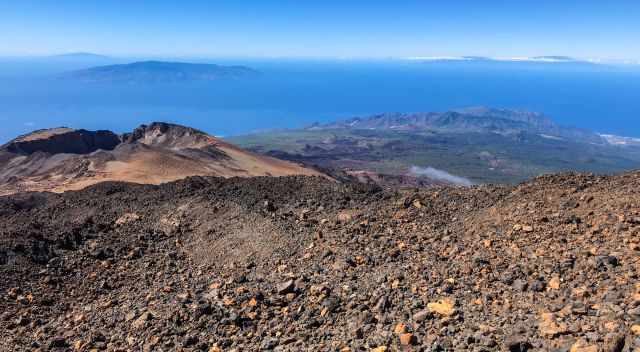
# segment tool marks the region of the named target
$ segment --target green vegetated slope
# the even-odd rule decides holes
[[[258,152],[328,168],[363,170],[392,174],[406,174],[412,166],[433,167],[455,175],[466,177],[477,183],[515,183],[540,174],[570,170],[600,173],[609,173],[637,168],[640,164],[640,149],[562,139],[522,131],[510,135],[488,132],[397,131],[370,129],[338,129],[309,129],[268,132],[230,138],[231,142]]]

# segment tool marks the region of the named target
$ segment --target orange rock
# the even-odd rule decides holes
[[[572,291],[572,295],[579,298],[583,298],[586,297],[587,293],[587,289],[584,287],[577,287],[579,288],[574,288]]]
[[[620,326],[620,324],[616,322],[612,321],[608,321],[604,323],[604,325],[605,329],[610,332],[614,332],[618,330]]]
[[[235,304],[235,300],[232,298],[228,297],[224,297],[223,300],[223,304],[226,306],[230,306]]]
[[[405,324],[401,322],[396,325],[393,332],[396,334],[402,334],[407,332],[407,328],[406,324]]]
[[[538,328],[539,327],[540,335],[553,337],[562,334],[566,333],[568,328],[566,324],[557,322],[554,313],[542,313],[540,316]]]
[[[559,277],[555,276],[553,276],[549,282],[548,285],[549,288],[554,290],[558,290],[560,287],[560,281]]]
[[[78,314],[74,316],[73,321],[76,323],[78,323],[82,322],[86,320],[86,316],[83,314]]]
[[[631,327],[631,331],[634,335],[639,336],[640,336],[640,325],[634,325],[632,326]]]
[[[570,349],[570,352],[598,352],[598,346],[596,345],[589,345],[586,341],[582,340],[579,340],[574,343]]]
[[[401,335],[400,336],[400,341],[401,345],[406,345],[404,346],[410,345],[415,343],[415,338],[413,334],[411,333],[405,333]]]

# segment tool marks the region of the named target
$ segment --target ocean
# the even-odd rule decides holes
[[[421,62],[397,60],[221,60],[216,63],[245,65],[262,71],[261,78],[170,84],[103,84],[72,82],[56,78],[59,73],[70,68],[66,67],[0,62],[0,144],[34,129],[63,126],[91,129],[109,129],[119,132],[128,131],[140,124],[155,121],[165,121],[185,124],[219,136],[239,135],[259,130],[302,127],[311,123],[385,112],[441,111],[472,106],[522,109],[544,113],[560,124],[591,129],[603,133],[640,137],[640,68],[632,66],[611,66],[580,63],[488,62]]]

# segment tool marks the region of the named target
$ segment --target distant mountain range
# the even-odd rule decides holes
[[[54,55],[47,57],[47,59],[60,60],[98,60],[109,61],[114,59],[108,56],[93,53],[85,52],[73,52],[75,53],[70,53]]]
[[[564,171],[576,171],[609,173],[640,168],[640,139],[603,135],[584,129],[561,126],[543,114],[517,110],[476,107],[443,112],[386,113],[321,124],[317,123],[302,129],[266,132],[231,138],[233,142],[256,152],[319,167],[329,172],[336,171],[377,183],[405,183],[410,186],[419,185],[426,178],[425,183],[450,182],[459,184],[482,183],[516,183],[542,174]]]
[[[72,71],[62,75],[62,78],[90,82],[136,83],[165,83],[185,81],[208,81],[224,79],[235,79],[240,78],[255,77],[259,75],[259,71],[243,66],[224,66],[212,64],[154,61],[142,61],[131,63],[92,67],[90,68]]]
[[[507,135],[514,135],[525,132],[549,138],[555,138],[597,144],[606,144],[607,140],[600,135],[588,130],[583,129],[560,126],[544,115],[539,113],[506,109],[498,109],[482,107],[474,107],[445,112],[407,113],[387,113],[364,117],[358,117],[326,124],[314,124],[306,129],[354,129],[389,130],[411,132],[422,132],[431,131],[465,133],[493,133]]]

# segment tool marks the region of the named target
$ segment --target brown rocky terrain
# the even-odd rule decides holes
[[[157,186],[108,182],[61,194],[29,192],[0,198],[0,347],[4,351],[46,350],[65,351],[459,351],[633,351],[640,348],[640,193],[640,171],[613,176],[566,174],[540,177],[516,186],[437,187],[418,190],[392,191],[364,184],[336,183],[320,177],[238,178],[193,177]]]
[[[19,137],[0,147],[0,195],[28,191],[50,191],[57,192],[80,189],[92,184],[107,181],[122,181],[146,184],[158,184],[185,178],[189,176],[220,176],[224,177],[243,176],[321,175],[317,171],[289,162],[249,152],[192,128],[164,123],[154,123],[140,126],[132,132],[121,136],[109,131],[91,131],[60,128],[41,130]]]

